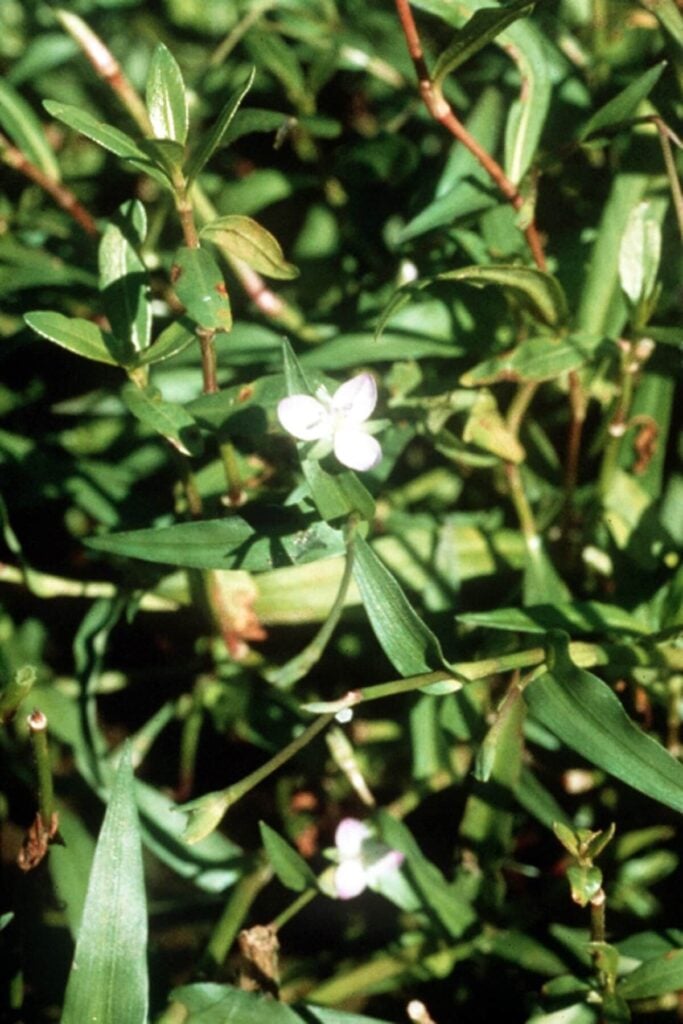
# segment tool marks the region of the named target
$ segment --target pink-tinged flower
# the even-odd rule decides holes
[[[338,859],[338,866],[334,869],[333,882],[335,895],[341,899],[349,899],[358,895],[367,887],[372,888],[374,882],[386,873],[397,870],[403,861],[403,854],[388,847],[374,839],[371,829],[362,822],[353,818],[345,818],[340,823],[335,833],[335,843]]]
[[[304,394],[290,395],[279,402],[277,412],[279,420],[285,430],[299,440],[326,442],[333,450],[338,461],[349,468],[360,471],[370,470],[378,464],[382,456],[381,445],[372,435],[366,422],[374,410],[377,400],[377,389],[374,377],[368,372],[357,375],[344,383],[331,396],[324,387],[317,388],[316,397]]]

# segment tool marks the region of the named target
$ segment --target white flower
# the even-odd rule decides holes
[[[362,822],[353,818],[345,818],[340,822],[335,833],[335,844],[339,862],[333,873],[333,885],[336,896],[341,899],[349,899],[358,895],[368,886],[372,887],[374,882],[381,876],[390,871],[396,870],[403,862],[403,854],[387,847],[373,839],[371,830]]]
[[[345,382],[330,396],[324,387],[317,389],[315,397],[304,394],[290,395],[279,402],[277,412],[280,423],[287,432],[302,441],[322,441],[330,444],[338,461],[349,468],[361,471],[370,470],[378,464],[382,456],[381,446],[364,425],[374,410],[377,400],[377,387],[373,376],[369,373],[362,373]]]

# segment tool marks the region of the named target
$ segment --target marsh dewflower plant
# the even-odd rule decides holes
[[[329,894],[337,898],[346,900],[358,896],[367,887],[373,888],[374,883],[382,876],[399,868],[404,858],[402,853],[391,849],[375,838],[371,829],[363,822],[354,818],[345,818],[339,824],[335,833],[335,849],[333,853],[338,862],[336,867],[330,869],[330,875],[326,881]]]
[[[281,400],[278,405],[277,413],[280,423],[286,431],[299,440],[320,442],[320,447],[316,446],[315,454],[321,457],[331,449],[340,463],[353,470],[366,471],[375,467],[381,459],[382,451],[379,442],[370,434],[371,425],[367,422],[377,403],[377,386],[372,374],[364,372],[341,384],[331,396],[324,386],[318,388],[314,397],[307,394],[295,394]]]

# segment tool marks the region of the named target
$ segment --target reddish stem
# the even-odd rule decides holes
[[[99,233],[97,226],[92,216],[69,189],[46,174],[38,167],[25,158],[22,152],[13,146],[5,136],[0,133],[0,159],[5,163],[35,183],[75,220],[86,233],[92,237],[97,237]]]
[[[514,183],[509,179],[500,165],[474,138],[457,117],[439,89],[435,87],[425,60],[420,38],[408,0],[396,0],[396,7],[409,52],[417,75],[420,94],[427,109],[433,118],[440,123],[459,141],[468,149],[484,169],[503,195],[517,211],[522,207],[524,200]],[[541,270],[546,270],[545,253],[533,218],[523,231],[536,266]]]

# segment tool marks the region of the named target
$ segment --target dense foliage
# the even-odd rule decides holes
[[[679,815],[683,810],[680,721],[683,710],[683,485],[675,396],[680,367],[682,194],[679,183],[683,18],[674,0],[230,0],[74,0],[64,6],[6,0],[0,5],[0,292],[2,296],[0,664],[3,1021],[309,1024],[516,1022],[678,1021],[683,975]]]

